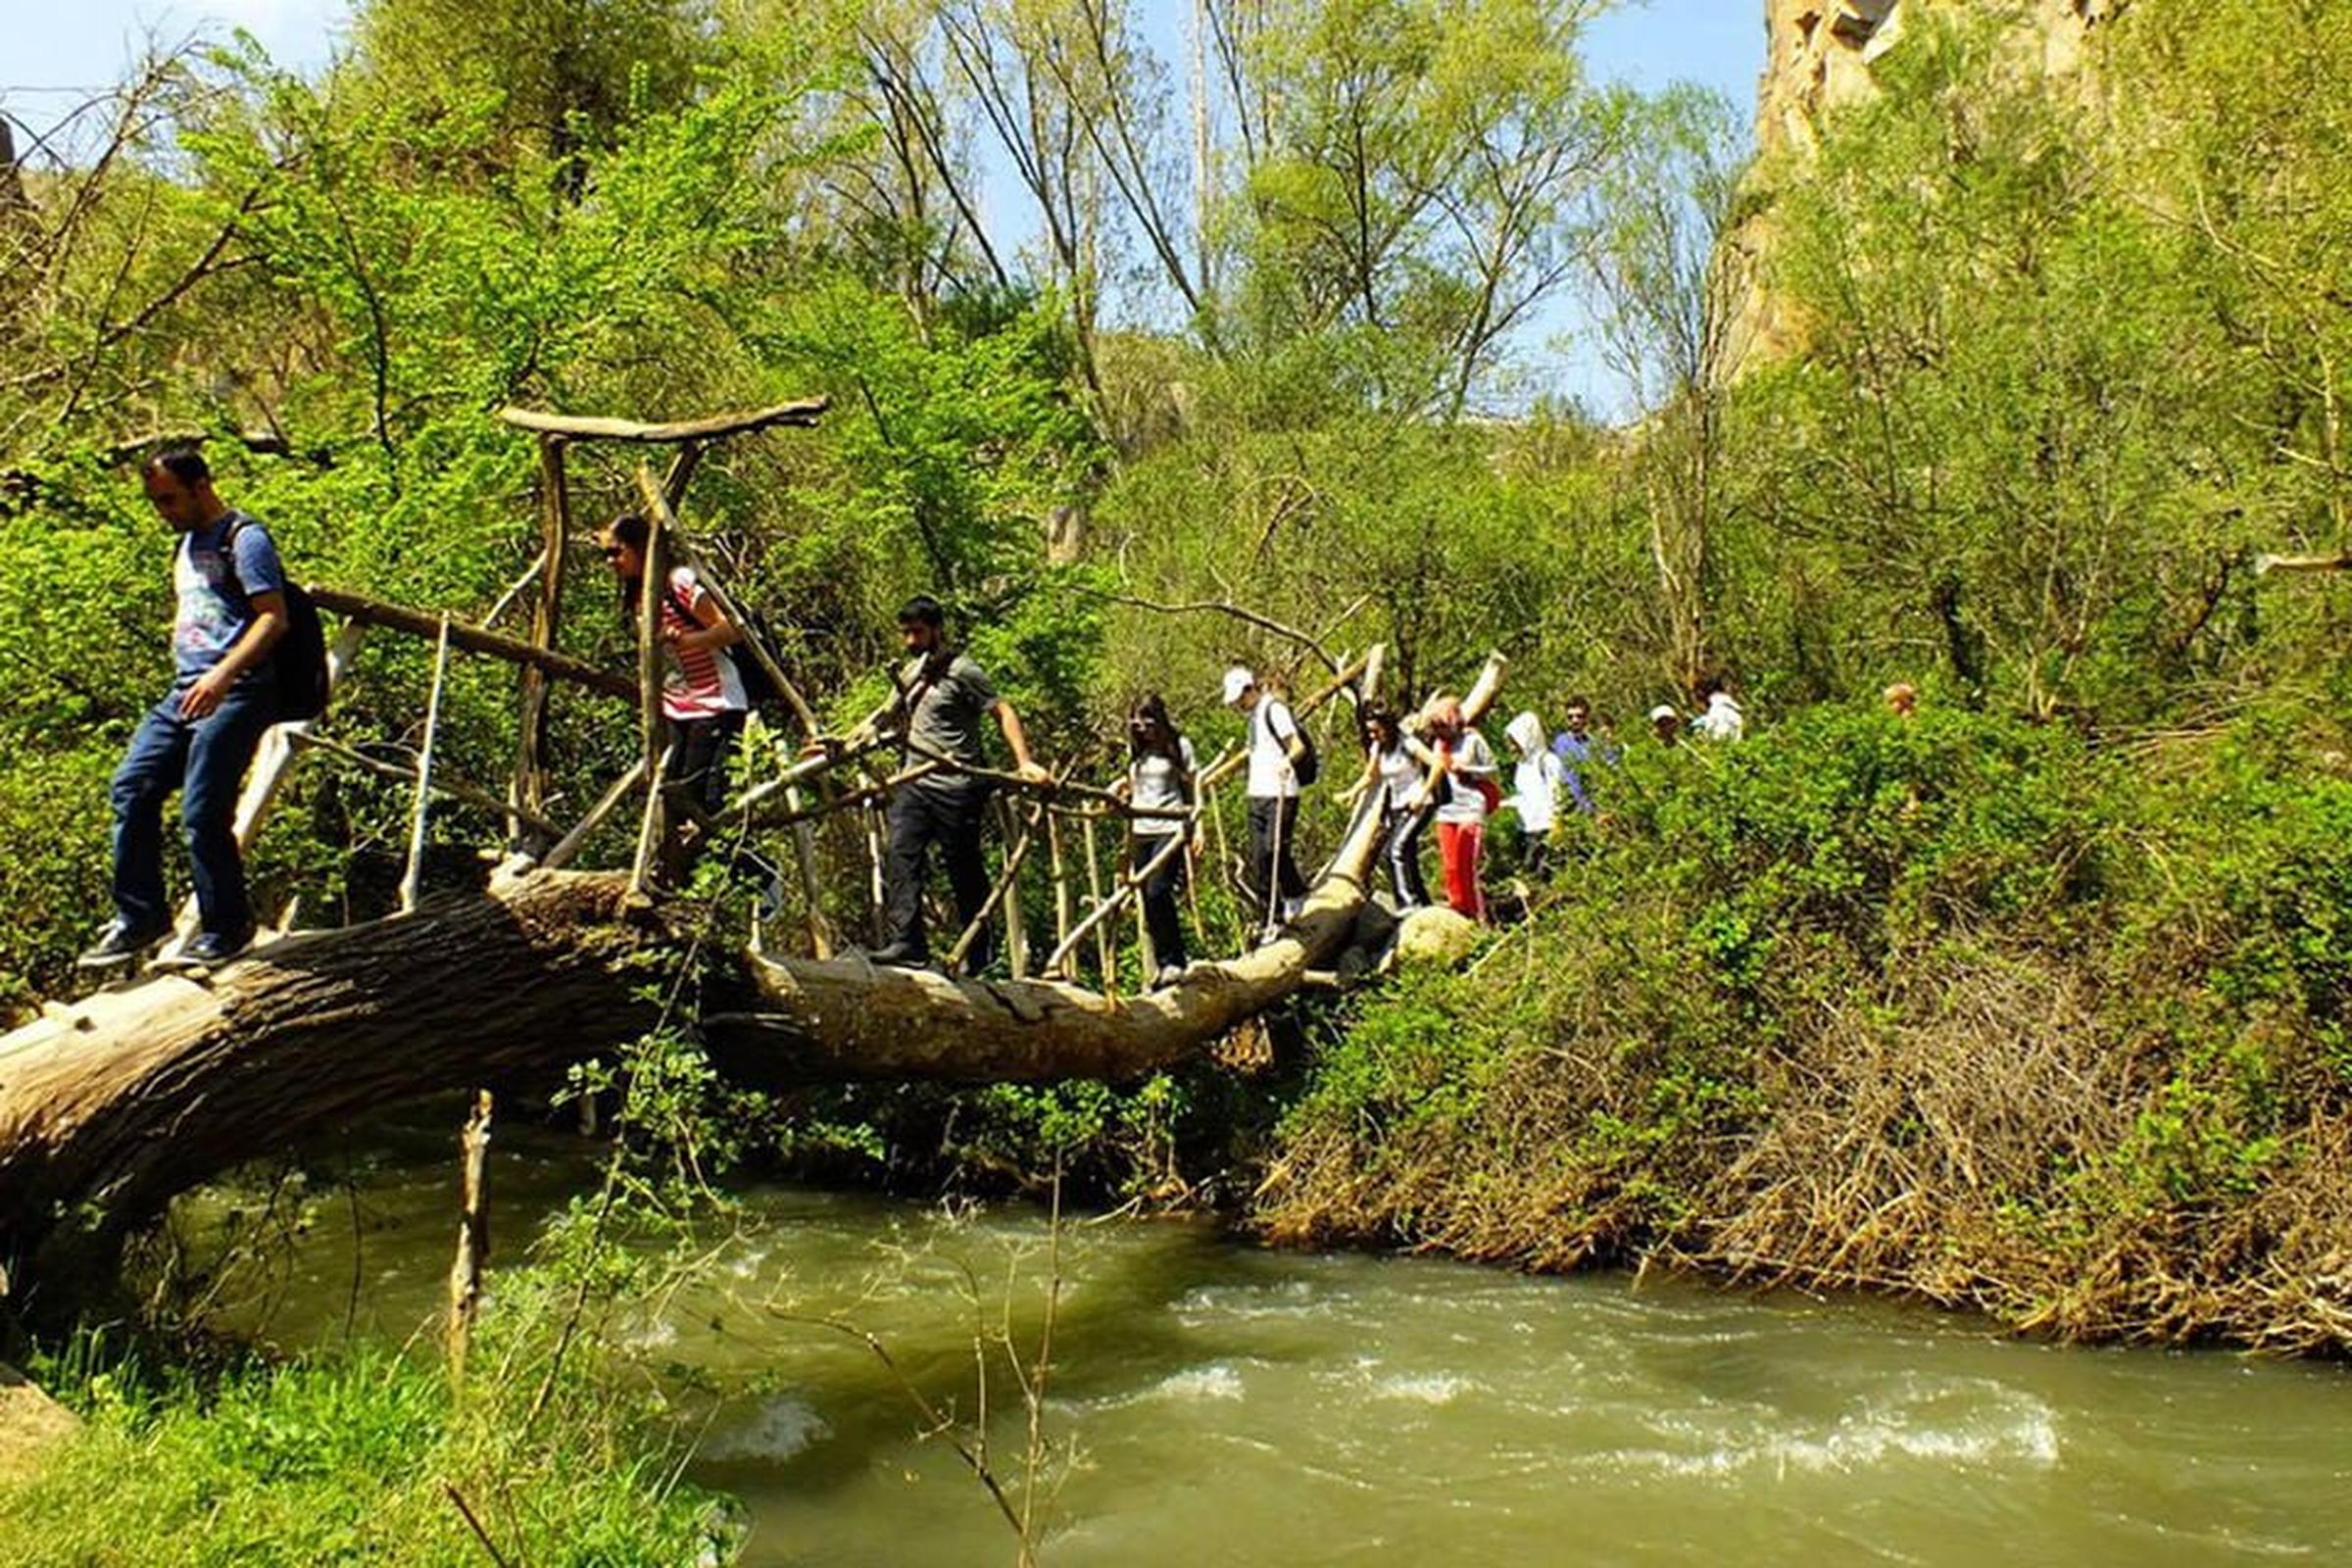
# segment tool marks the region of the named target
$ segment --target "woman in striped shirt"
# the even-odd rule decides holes
[[[723,808],[731,758],[744,726],[749,705],[734,649],[743,635],[687,565],[672,567],[660,604],[660,636],[668,659],[661,704],[670,739],[663,769],[663,790],[673,829],[664,847],[664,868],[673,886],[682,881],[699,848],[703,828],[696,816],[709,816]],[[602,556],[617,582],[623,619],[634,628],[641,599],[648,526],[642,515],[620,514],[598,536]]]

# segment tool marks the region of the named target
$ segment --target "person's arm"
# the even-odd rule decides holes
[[[1294,768],[1305,754],[1305,742],[1295,712],[1287,704],[1278,702],[1275,706],[1279,709],[1282,718],[1290,725],[1290,734],[1283,742],[1286,762]],[[1272,729],[1275,715],[1270,711],[1268,715],[1268,727]]]
[[[1033,783],[1046,783],[1050,777],[1046,769],[1032,760],[1018,714],[1008,702],[999,698],[993,710],[1014,760],[1016,773]]]
[[[248,600],[255,616],[221,660],[192,684],[182,698],[178,709],[183,717],[199,720],[217,710],[240,676],[263,661],[291,623],[282,592],[269,591],[253,593]]]
[[[664,641],[681,651],[708,651],[734,645],[742,641],[743,630],[728,618],[713,596],[697,585],[686,605],[688,615],[699,624],[691,629],[683,629],[664,623],[662,635]]]

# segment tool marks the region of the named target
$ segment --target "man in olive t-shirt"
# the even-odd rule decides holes
[[[898,619],[910,660],[897,675],[899,714],[903,721],[903,766],[941,761],[941,769],[897,790],[888,807],[889,844],[885,859],[885,912],[889,934],[886,945],[869,956],[876,962],[920,967],[930,960],[921,903],[931,846],[938,845],[961,925],[969,925],[987,900],[989,886],[980,842],[988,781],[955,769],[983,766],[982,718],[995,716],[1021,776],[1042,783],[1049,775],[1030,758],[1019,717],[975,661],[946,646],[943,610],[936,600],[918,595],[902,608]],[[994,948],[984,931],[967,955],[965,969],[975,973],[987,966]]]

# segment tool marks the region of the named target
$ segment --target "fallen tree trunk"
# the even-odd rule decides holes
[[[650,939],[621,919],[622,877],[549,875],[530,878],[494,897],[431,902],[416,913],[275,942],[204,981],[166,976],[62,1007],[0,1039],[0,1251],[20,1298],[45,1278],[72,1290],[87,1282],[57,1279],[57,1264],[86,1245],[96,1256],[178,1192],[223,1169],[387,1105],[440,1092],[558,1069],[643,1030],[652,1020],[620,963]]]
[[[637,993],[646,973],[626,960],[671,942],[664,930],[627,918],[625,874],[538,872],[484,897],[429,903],[415,914],[277,941],[204,981],[167,976],[57,1009],[0,1040],[0,1252],[19,1297],[68,1268],[79,1275],[177,1193],[240,1161],[276,1152],[389,1105],[474,1085],[540,1080],[642,1034],[657,1018]],[[1177,1062],[1278,1000],[1346,941],[1360,901],[1360,879],[1334,876],[1284,939],[1227,963],[1197,966],[1180,987],[1118,1002],[1053,981],[955,981],[930,972],[873,966],[858,956],[825,960],[748,958],[705,988],[707,1045],[723,1075],[758,1086],[851,1080],[1021,1081],[1132,1077]]]

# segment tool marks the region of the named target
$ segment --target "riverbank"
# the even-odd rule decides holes
[[[1677,754],[1638,746],[1606,787],[1607,824],[1581,822],[1565,869],[1538,895],[1542,910],[1457,973],[1419,973],[1349,1003],[1288,1113],[1252,1216],[1278,1242],[1421,1248],[1529,1269],[1665,1262],[1727,1280],[1862,1289],[1978,1310],[2008,1327],[2068,1340],[2223,1344],[2333,1356],[2352,1348],[2352,786],[2310,732],[2254,718],[2191,739],[2097,744],[2054,727],[1947,711],[1905,722],[1876,711],[1818,709],[1732,748]]]

